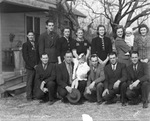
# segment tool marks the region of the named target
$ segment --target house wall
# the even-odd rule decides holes
[[[3,50],[10,47],[11,45],[11,44],[9,40],[9,34],[11,33],[15,34],[14,43],[13,41],[13,46],[14,46],[17,40],[20,40],[24,41],[25,35],[24,36],[25,31],[25,27],[24,22],[25,24],[24,18],[24,14],[20,13],[2,13],[2,50]]]
[[[1,26],[2,30],[2,50],[9,49],[11,46],[11,44],[9,40],[9,34],[11,33],[15,34],[14,42],[12,43],[12,47],[15,47],[16,43],[17,45],[18,40],[22,40],[20,41],[25,42],[26,40],[26,16],[39,17],[40,17],[40,33],[43,33],[45,30],[45,22],[48,18],[46,17],[44,13],[37,12],[39,13],[2,13],[2,19],[1,24],[2,22]],[[3,52],[2,60],[4,61],[4,54]]]

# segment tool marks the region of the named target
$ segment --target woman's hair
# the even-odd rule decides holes
[[[122,38],[126,37],[125,36],[125,30],[123,26],[122,25],[118,25],[116,28],[116,32],[115,33],[116,35],[115,36],[117,37],[117,31],[118,29],[122,29],[123,30],[123,34]]]
[[[97,30],[97,35],[99,35],[99,28],[102,27],[104,28],[104,35],[106,35],[106,29],[104,25],[98,25]]]
[[[138,30],[139,34],[141,34],[140,29],[142,28],[146,28],[147,30],[147,34],[149,31],[149,29],[147,25],[143,24],[141,24],[140,26],[139,24]]]
[[[75,32],[76,33],[80,30],[82,30],[84,34],[84,29],[82,28],[77,28]]]

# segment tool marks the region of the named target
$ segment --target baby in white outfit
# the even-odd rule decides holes
[[[74,58],[76,59],[73,59],[74,63],[73,75],[73,79],[72,86],[70,87],[74,88],[78,88],[78,81],[82,81],[85,80],[86,82],[87,78],[87,74],[90,70],[90,68],[85,60],[85,56],[82,52],[82,54],[80,54],[78,59]]]

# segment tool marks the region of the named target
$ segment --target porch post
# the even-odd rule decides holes
[[[1,18],[2,20],[1,14],[1,10],[0,13],[0,85],[4,83],[4,80],[2,74],[2,32],[1,29],[2,31],[1,24]]]

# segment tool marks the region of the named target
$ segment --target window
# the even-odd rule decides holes
[[[35,40],[37,43],[40,33],[40,18],[39,17],[27,16],[26,20],[27,18],[26,23],[27,21],[26,26],[27,30],[26,28],[26,33],[29,31],[34,31],[35,35]]]

